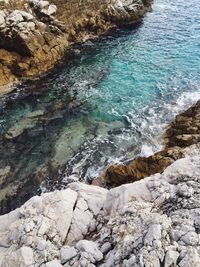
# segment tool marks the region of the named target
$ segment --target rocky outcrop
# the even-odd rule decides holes
[[[110,190],[79,183],[72,183],[66,190],[49,193],[34,197],[18,209],[0,217],[0,267],[21,267],[40,266],[45,267],[90,266],[113,267],[111,266],[138,267],[146,266],[153,267],[192,267],[200,267],[200,187],[200,174],[199,155],[200,149],[199,145],[191,146],[186,157],[177,161],[170,166],[161,174],[154,175],[137,182],[120,186]]]
[[[48,11],[51,6],[41,9],[41,19],[36,15],[34,7],[29,7],[27,2],[26,7],[26,11],[22,10],[15,10],[5,9],[1,11],[0,16],[0,63],[1,67],[0,69],[1,73],[0,85],[5,85],[16,80],[21,77],[30,76],[44,72],[50,68],[61,58],[68,43],[67,38],[56,24],[55,20],[49,15]],[[47,20],[42,23],[42,18]],[[55,12],[55,9],[53,13],[52,16]]]
[[[109,1],[105,0],[69,1],[56,0],[51,2],[39,0],[29,0],[11,1],[1,1],[2,9],[0,13],[0,88],[3,89],[3,86],[11,84],[21,78],[34,76],[45,72],[54,66],[62,58],[66,51],[72,43],[85,41],[105,33],[109,29],[117,26],[131,23],[135,23],[142,19],[144,14],[151,6],[151,0],[146,1],[136,0],[130,0],[126,1],[118,0]]]
[[[175,121],[170,124],[166,131],[164,136],[165,142],[165,147],[162,151],[158,152],[151,156],[147,157],[140,157],[134,160],[127,163],[116,164],[109,167],[104,175],[92,183],[98,184],[105,183],[110,186],[115,186],[130,182],[139,180],[156,173],[160,173],[164,171],[166,167],[170,165],[175,161],[185,156],[185,148],[191,145],[199,143],[200,139],[200,100],[195,105],[176,117]]]

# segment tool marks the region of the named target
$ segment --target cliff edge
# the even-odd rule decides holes
[[[163,174],[156,174],[134,183],[128,184],[109,190],[80,183],[71,183],[67,189],[33,197],[20,208],[0,217],[0,267],[71,267],[93,267],[97,266],[106,267],[145,267],[196,267],[200,266],[200,190],[199,186],[200,182],[199,145],[192,145],[188,151],[186,157],[175,162],[165,170]]]
[[[0,0],[0,91],[6,90],[5,86],[16,82],[21,78],[31,77],[46,72],[57,64],[64,55],[71,44],[85,41],[105,33],[111,28],[127,24],[133,24],[141,21],[146,11],[151,9],[152,0],[86,0],[82,1],[74,0],[65,1],[61,0],[48,1],[38,0]]]

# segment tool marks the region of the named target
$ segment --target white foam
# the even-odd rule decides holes
[[[154,153],[152,147],[147,145],[148,144],[143,144],[142,146],[140,155],[145,157],[149,157],[150,156]]]

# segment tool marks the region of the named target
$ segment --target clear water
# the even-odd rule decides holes
[[[113,36],[104,38],[90,46],[82,56],[68,67],[68,62],[54,74],[39,81],[23,85],[7,98],[1,98],[1,119],[0,123],[1,141],[0,145],[2,152],[0,158],[1,168],[10,165],[12,170],[12,176],[10,182],[22,181],[48,166],[57,170],[65,182],[78,179],[89,179],[94,177],[112,162],[133,158],[138,155],[148,155],[160,149],[162,145],[162,135],[165,125],[172,120],[177,113],[186,108],[200,98],[200,7],[199,0],[155,0],[153,12],[147,14],[142,24],[133,29],[121,29]],[[14,141],[5,141],[4,137],[8,129],[16,125],[21,125],[21,121],[29,116],[31,112],[41,110],[45,113],[38,122],[31,120],[32,127],[26,127],[25,133]],[[46,188],[51,176],[51,170],[37,178],[37,183]],[[30,93],[22,95],[22,88]]]

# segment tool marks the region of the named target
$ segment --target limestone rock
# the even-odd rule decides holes
[[[63,246],[65,247],[62,247],[60,251],[60,255],[61,263],[63,264],[69,261],[77,255],[77,250],[75,248],[67,246]]]
[[[179,253],[176,251],[172,250],[168,250],[165,256],[165,258],[164,267],[176,266],[177,264],[177,260],[179,256]]]
[[[17,250],[10,255],[7,255],[5,259],[5,262],[4,260],[2,264],[0,260],[0,266],[3,267],[19,266],[20,267],[33,266],[34,262],[33,253],[32,249],[29,247],[21,247],[21,248]]]
[[[52,260],[54,261],[47,262],[45,265],[45,267],[62,267],[62,266],[59,260]]]
[[[196,145],[187,150],[189,154],[184,158],[176,161],[161,174],[155,174],[135,183],[125,185],[109,190],[79,183],[72,183],[68,189],[45,194],[39,197],[33,197],[19,209],[0,217],[0,267],[11,266],[20,267],[22,261],[24,267],[30,267],[34,258],[34,267],[63,266],[99,266],[103,267],[124,266],[128,267],[135,266],[140,267],[144,266],[167,267],[187,267],[200,265],[200,236],[199,232],[200,226],[200,166],[199,162],[200,146]],[[81,235],[68,245],[72,236],[76,234],[76,229],[73,225],[80,229],[80,233],[86,233],[83,240]],[[95,227],[83,227],[91,223],[83,218],[88,210],[92,216],[91,220]],[[102,203],[97,206],[98,199]]]
[[[200,265],[200,259],[199,254],[198,254],[196,249],[194,248],[189,248],[184,257],[180,262],[179,265],[181,267],[188,267],[192,266],[197,267]]]
[[[91,256],[95,259],[95,262],[98,261],[102,260],[103,256],[102,252],[99,250],[97,244],[94,242],[86,240],[80,240],[76,245],[76,247],[79,251],[84,252],[85,252]]]
[[[78,192],[78,196],[83,198],[87,203],[88,207],[94,214],[95,215],[99,213],[99,212],[102,208],[104,204],[105,200],[107,196],[107,191],[106,189],[95,186],[91,188],[86,185],[82,183],[71,183],[70,185],[69,183],[69,188]]]

